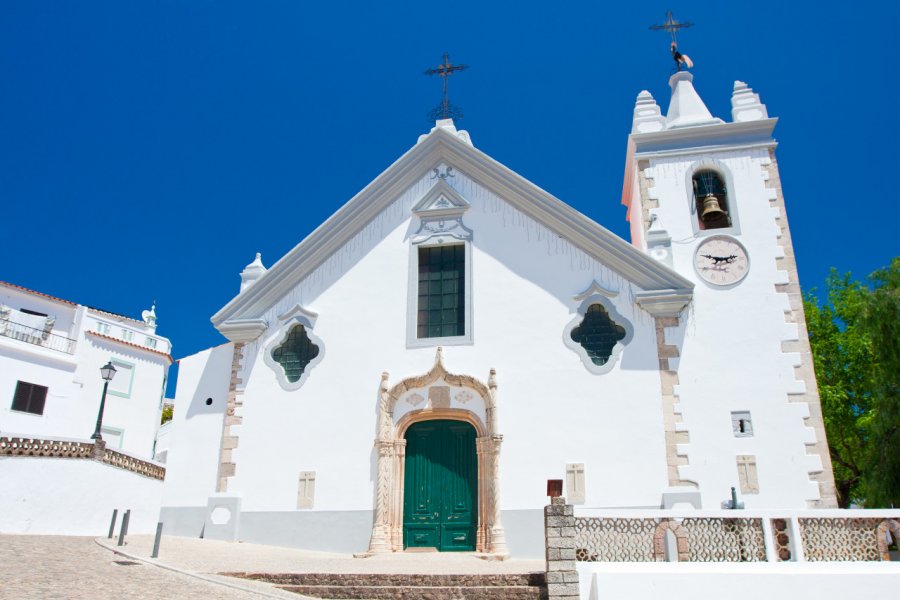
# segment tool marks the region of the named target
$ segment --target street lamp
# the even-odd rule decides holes
[[[103,389],[99,411],[96,424],[95,430],[91,438],[98,441],[102,441],[101,430],[102,422],[108,385],[115,375],[117,370],[109,360],[108,363],[100,368],[101,376],[104,381]]]

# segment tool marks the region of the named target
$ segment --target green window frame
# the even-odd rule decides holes
[[[466,248],[464,244],[418,247],[418,285],[416,335],[417,339],[453,337],[466,335]]]

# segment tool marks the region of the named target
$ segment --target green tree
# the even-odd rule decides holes
[[[163,406],[161,417],[161,424],[164,424],[169,421],[172,420],[174,407],[169,404]]]
[[[870,507],[900,505],[900,390],[900,272],[900,258],[895,258],[889,267],[877,271],[868,277],[870,286],[853,281],[848,273],[842,276],[833,271],[827,280],[827,303],[821,306],[814,295],[808,293],[804,302],[839,504],[842,508],[856,502]]]
[[[874,272],[869,278],[873,288],[868,295],[864,309],[863,324],[870,338],[874,352],[873,371],[874,399],[870,429],[871,433],[869,462],[865,491],[868,506],[900,506],[900,257],[896,257],[889,267]]]

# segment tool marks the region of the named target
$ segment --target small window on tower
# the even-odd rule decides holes
[[[735,437],[753,437],[753,429],[750,412],[747,411],[731,412],[733,432]]]
[[[729,214],[729,205],[725,183],[719,173],[709,169],[704,169],[694,173],[692,180],[698,223],[701,230],[716,229],[730,227],[732,223]]]

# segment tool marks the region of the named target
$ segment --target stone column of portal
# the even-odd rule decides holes
[[[378,436],[375,442],[375,447],[377,451],[375,509],[373,530],[369,548],[370,553],[383,553],[392,551],[391,538],[391,526],[390,519],[392,503],[394,460],[394,443],[392,439],[392,408],[388,391],[387,381],[389,376],[388,372],[383,372],[381,377],[379,407]]]
[[[486,498],[486,514],[489,529],[486,533],[486,542],[491,553],[502,555],[508,555],[508,549],[501,520],[500,485],[500,452],[503,436],[498,433],[499,428],[496,398],[497,392],[496,370],[491,368],[488,380],[488,395],[486,409],[486,424],[488,432],[488,437],[486,447],[486,468],[488,483]]]
[[[488,500],[488,514],[491,515],[489,540],[491,553],[501,555],[508,555],[508,549],[505,537],[505,532],[501,520],[500,485],[499,471],[500,465],[500,449],[503,437],[502,435],[492,435],[488,447],[489,470],[490,476]]]
[[[394,551],[403,551],[403,503],[405,468],[405,458],[406,440],[398,440],[394,442],[394,458],[393,481],[396,482],[396,492],[393,494],[394,500],[392,507],[392,513],[388,520],[391,527],[391,549]]]
[[[391,490],[393,486],[394,454],[394,445],[392,441],[384,440],[378,440],[375,444],[377,452],[377,472],[374,526],[369,548],[369,552],[376,553],[392,552],[390,515],[391,511]]]
[[[476,442],[477,464],[477,478],[478,492],[477,497],[478,521],[476,533],[476,551],[483,552],[488,552],[488,541],[489,535],[487,531],[488,524],[487,513],[487,504],[486,499],[489,492],[487,485],[488,478],[486,473],[487,463],[486,456],[487,452],[486,448],[488,443],[489,438],[485,437],[477,437]]]

